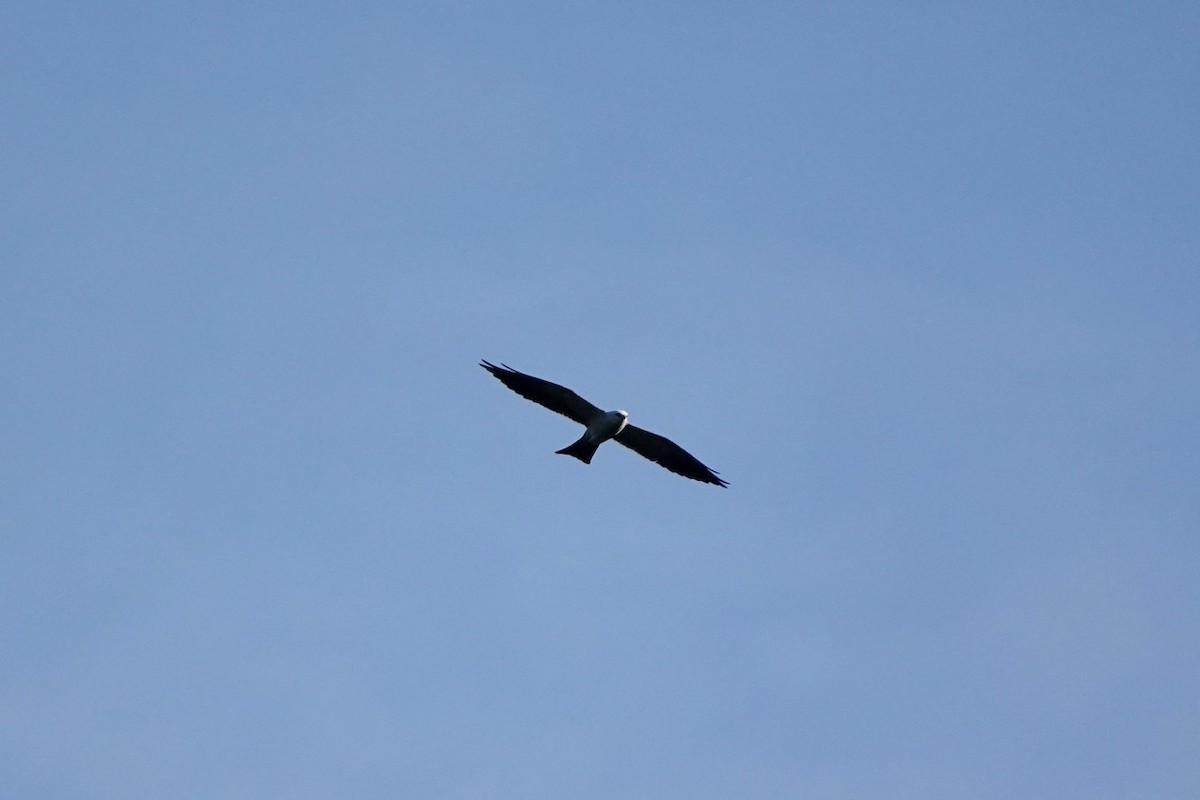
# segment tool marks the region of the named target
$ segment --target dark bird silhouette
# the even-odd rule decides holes
[[[497,366],[485,360],[480,365],[517,394],[584,425],[586,430],[576,442],[556,452],[574,457],[588,465],[601,443],[612,439],[651,461],[679,475],[695,480],[723,487],[729,485],[718,474],[669,439],[638,427],[628,424],[628,414],[622,410],[605,412],[566,387],[517,371],[506,365]]]

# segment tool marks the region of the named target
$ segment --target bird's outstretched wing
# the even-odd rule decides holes
[[[586,425],[597,416],[603,414],[602,410],[587,401],[571,390],[560,385],[519,372],[506,365],[496,366],[484,360],[480,365],[514,392],[557,413],[561,414],[581,424]]]
[[[696,458],[668,439],[632,425],[627,424],[614,438],[618,442],[651,461],[656,463],[675,473],[691,479],[724,487],[729,483],[720,478],[715,471],[707,467]]]

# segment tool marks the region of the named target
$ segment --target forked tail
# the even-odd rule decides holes
[[[586,464],[590,463],[600,443],[593,443],[588,441],[586,435],[575,442],[555,453],[571,456],[578,459]]]

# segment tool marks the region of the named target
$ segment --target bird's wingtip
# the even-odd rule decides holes
[[[482,358],[479,365],[494,375],[503,372],[515,372],[517,371],[502,362],[500,366],[498,366]]]
[[[705,468],[709,474],[707,482],[714,484],[722,488],[727,488],[730,483],[719,476],[719,471],[708,467]]]

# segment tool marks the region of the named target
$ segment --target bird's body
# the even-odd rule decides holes
[[[723,487],[729,485],[712,470],[674,443],[664,437],[628,424],[628,413],[620,410],[605,412],[566,387],[522,373],[504,365],[498,367],[484,360],[480,365],[509,388],[526,398],[584,425],[586,430],[577,441],[557,452],[577,458],[588,465],[599,446],[608,440],[612,439],[654,462],[675,473],[691,479]]]
[[[588,425],[583,435],[574,443],[555,453],[567,455],[577,458],[586,464],[590,464],[591,460],[599,446],[604,442],[615,437],[626,427],[628,414],[619,410],[604,413],[594,418]]]

